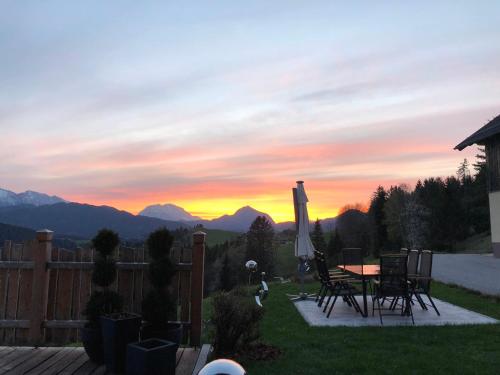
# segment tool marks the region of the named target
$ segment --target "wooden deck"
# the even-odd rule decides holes
[[[10,347],[0,346],[0,375],[6,374],[13,375],[36,375],[40,374],[47,375],[69,375],[106,374],[106,368],[102,365],[97,365],[91,362],[82,347]],[[209,345],[203,345],[202,349],[184,348],[179,348],[177,355],[177,362],[176,375],[186,375],[197,374],[206,362],[209,349]]]

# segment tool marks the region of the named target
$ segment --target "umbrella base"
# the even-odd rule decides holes
[[[314,300],[316,299],[316,294],[301,293],[297,295],[289,294],[287,294],[287,297],[289,297],[291,301],[295,302],[295,301]]]

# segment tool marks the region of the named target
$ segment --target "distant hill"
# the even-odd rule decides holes
[[[97,206],[74,203],[58,203],[51,205],[35,206],[31,205],[15,206],[0,208],[0,222],[35,229],[47,228],[57,233],[63,233],[69,236],[76,236],[86,238],[92,238],[98,230],[104,227],[117,231],[123,239],[143,239],[152,231],[163,226],[173,230],[186,225],[181,223],[142,216],[138,216],[106,206]]]
[[[267,214],[256,210],[249,206],[245,206],[237,210],[234,214],[230,215],[224,215],[218,218],[211,220],[202,220],[194,222],[196,224],[202,224],[205,228],[212,229],[219,229],[228,231],[239,232],[247,232],[250,226],[257,216],[265,216],[273,225],[275,224],[272,218]]]
[[[0,223],[0,247],[3,246],[4,241],[10,240],[16,243],[21,243],[24,241],[31,240],[36,238],[36,231],[32,229],[23,227]],[[67,238],[67,236],[56,233],[53,242],[54,246],[61,248],[69,249],[73,249],[77,247],[77,243],[74,238]]]
[[[201,218],[196,216],[192,215],[181,207],[177,206],[173,204],[156,204],[148,206],[139,213],[139,215],[144,216],[157,218],[165,220],[178,221],[190,221],[201,220]]]
[[[0,222],[0,246],[3,246],[3,242],[7,240],[11,240],[16,242],[20,242],[26,240],[35,239],[36,234],[35,230],[27,228],[6,224]]]
[[[333,231],[335,228],[337,220],[337,217],[333,217],[335,218],[330,218],[320,219],[320,221],[322,228],[325,233],[328,232]],[[289,221],[287,222],[276,223],[274,226],[275,230],[279,232],[285,230],[295,230],[295,222],[293,221]],[[310,220],[310,231],[312,231],[314,226],[315,220]]]
[[[50,196],[46,194],[33,191],[29,190],[21,193],[17,193],[7,190],[0,188],[0,207],[6,207],[22,205],[32,205],[34,206],[49,205],[57,203],[66,202],[65,200],[59,197],[55,196]]]

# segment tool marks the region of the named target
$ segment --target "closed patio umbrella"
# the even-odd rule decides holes
[[[294,203],[296,219],[296,229],[295,252],[295,256],[305,260],[314,258],[314,247],[310,238],[309,231],[309,219],[307,207],[308,199],[303,186],[303,181],[297,181],[297,187],[294,193]]]
[[[305,274],[309,268],[308,260],[313,259],[315,249],[310,238],[309,231],[309,218],[307,208],[308,199],[304,189],[303,181],[297,181],[297,187],[292,189],[293,195],[295,214],[296,231],[295,248],[295,255],[299,260],[298,270],[301,287],[301,291],[299,295],[295,296],[289,296],[294,300],[303,300],[312,297],[303,292],[304,280]]]

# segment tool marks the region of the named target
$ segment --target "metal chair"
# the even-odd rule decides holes
[[[417,298],[421,304],[423,308],[427,310],[428,304],[424,303],[421,295],[423,294],[426,295],[431,304],[438,316],[440,316],[440,313],[430,295],[431,286],[432,278],[432,269],[433,255],[432,251],[424,250],[420,255],[420,265],[418,275],[414,278],[415,282],[412,292]]]
[[[416,279],[418,275],[418,269],[420,252],[417,250],[412,250],[410,251],[406,251],[407,255],[408,255],[407,260],[407,269],[408,279],[410,283],[410,297],[414,295],[413,291],[417,283]],[[425,309],[425,305],[421,299],[419,295],[415,295],[421,307]],[[391,306],[394,310],[398,300],[398,297],[392,301]],[[412,298],[410,300],[413,305],[413,302]],[[403,252],[400,254],[402,255],[405,253]]]
[[[341,272],[333,271],[328,270],[327,263],[322,253],[316,253],[315,256],[316,263],[321,285],[316,302],[318,302],[318,307],[321,307],[329,290],[331,292],[335,288],[337,288],[338,283],[342,288],[342,283],[349,279],[349,276],[346,274]],[[353,304],[348,297],[343,297],[344,301],[348,303],[350,307]],[[331,296],[324,308],[325,312],[331,298]]]
[[[383,308],[380,302],[381,299],[394,298],[393,302],[399,298],[402,300],[401,307],[401,315],[411,316],[413,325],[414,321],[408,280],[407,265],[407,256],[403,255],[386,255],[380,257],[380,278],[374,282],[375,289],[373,298],[372,315],[374,315],[375,307],[375,300],[377,303],[381,325],[383,325],[382,315],[394,315],[394,313],[388,314],[382,314],[382,310],[386,310],[393,311],[392,303],[389,308]]]

